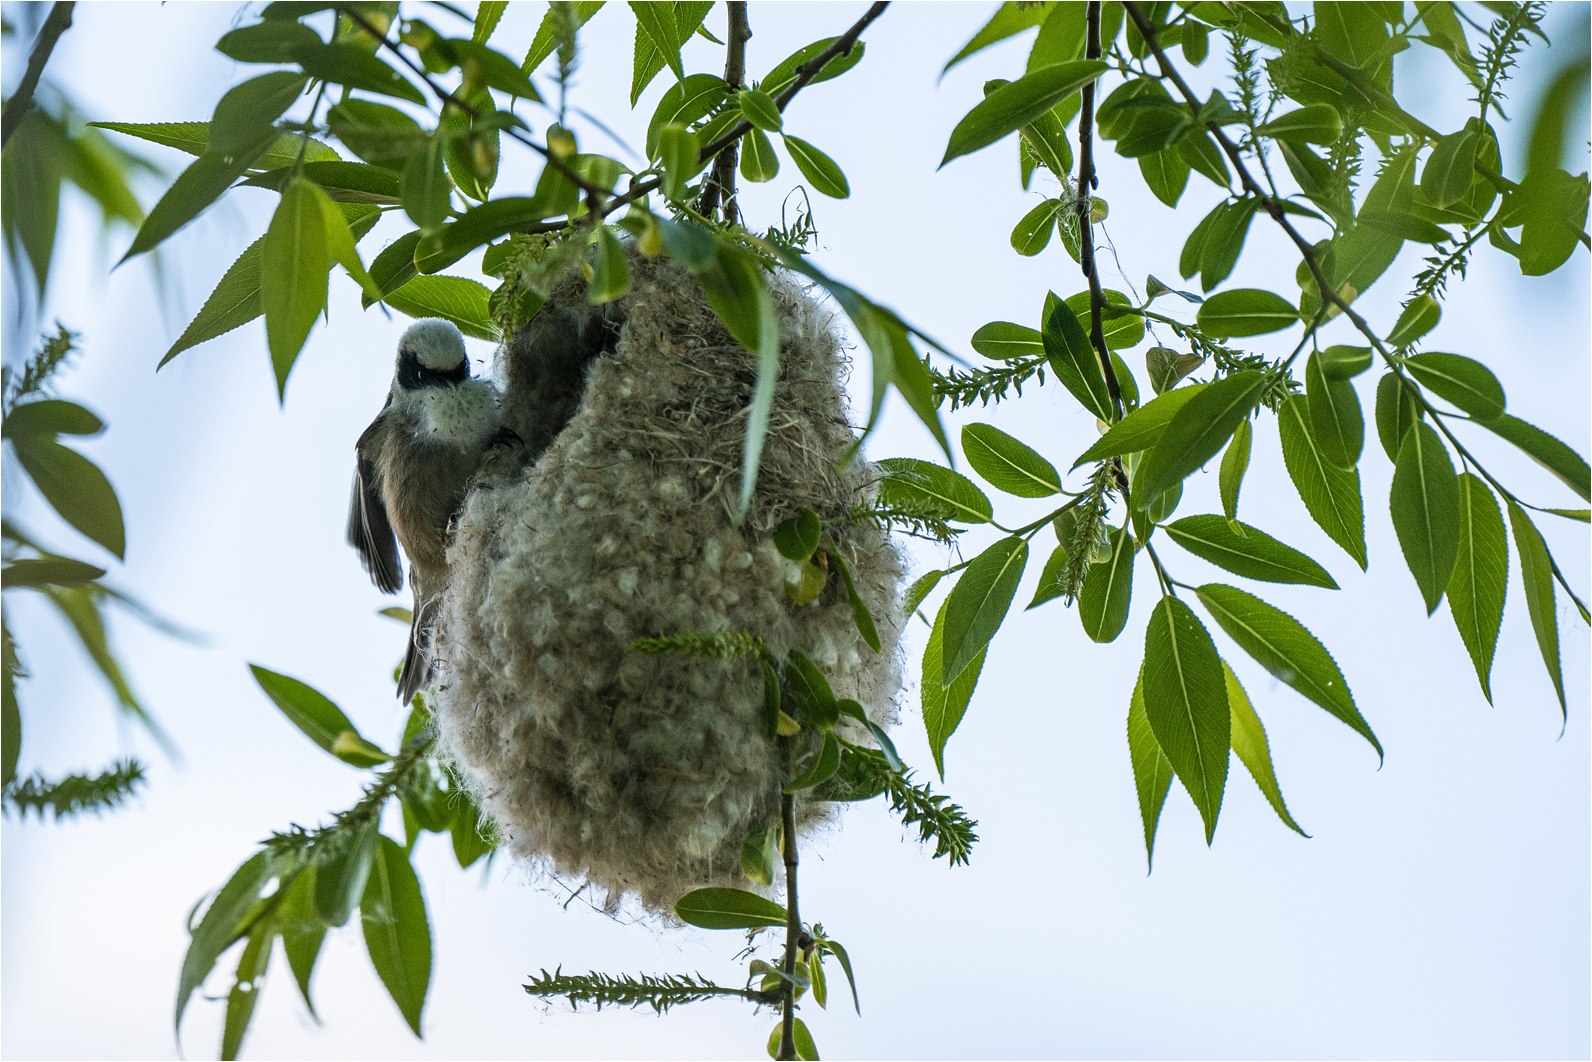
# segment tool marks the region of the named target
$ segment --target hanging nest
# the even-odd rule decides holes
[[[871,499],[872,471],[860,460],[836,471],[854,440],[841,387],[842,352],[827,312],[785,277],[772,280],[781,331],[781,367],[755,494],[744,520],[733,517],[757,362],[722,326],[689,271],[667,260],[632,257],[633,288],[616,303],[590,307],[579,273],[567,278],[499,353],[505,422],[527,443],[518,467],[485,466],[460,515],[448,556],[452,576],[434,633],[441,673],[434,703],[445,748],[466,773],[513,855],[592,884],[611,906],[628,894],[661,911],[692,887],[749,884],[740,871],[740,846],[751,831],[777,818],[785,765],[768,731],[759,662],[628,653],[632,640],[691,632],[752,631],[779,660],[798,649],[822,668],[839,697],[856,699],[881,726],[895,723],[902,561],[883,528],[839,523],[826,528],[878,626],[881,653],[862,642],[842,581],[833,577],[817,599],[798,608],[784,593],[794,569],[770,540],[773,527],[809,507],[828,523]],[[831,807],[809,796],[798,808],[799,821],[810,828]],[[869,743],[861,727],[843,720],[850,740]]]

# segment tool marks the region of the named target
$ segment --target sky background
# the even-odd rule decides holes
[[[970,867],[934,862],[878,801],[852,807],[804,850],[802,910],[851,950],[864,1010],[803,1008],[824,1057],[1586,1057],[1589,1040],[1588,647],[1585,628],[1561,594],[1558,608],[1569,708],[1565,730],[1524,611],[1515,556],[1488,707],[1446,608],[1427,619],[1386,517],[1391,468],[1373,438],[1362,463],[1370,569],[1365,575],[1311,521],[1285,476],[1273,417],[1260,418],[1240,516],[1324,563],[1344,589],[1262,586],[1261,596],[1302,619],[1334,653],[1388,758],[1214,635],[1267,725],[1281,788],[1309,841],[1286,829],[1235,761],[1213,848],[1180,786],[1163,812],[1154,874],[1148,877],[1123,725],[1155,585],[1142,565],[1133,617],[1115,644],[1094,646],[1059,602],[1007,619],[938,783],[981,822]],[[292,674],[328,693],[373,740],[391,746],[404,722],[389,681],[405,637],[342,539],[354,439],[382,405],[403,316],[360,311],[353,282],[334,274],[330,323],[315,330],[278,407],[260,321],[186,353],[157,375],[153,367],[231,261],[267,226],[273,193],[234,193],[164,246],[165,294],[144,261],[106,275],[131,234],[100,244],[84,197],[68,191],[49,298],[37,322],[6,286],[6,363],[27,353],[17,342],[58,318],[83,334],[83,353],[57,390],[99,412],[111,429],[83,446],[116,484],[128,522],[127,561],[108,580],[206,637],[190,646],[118,617],[112,632],[137,689],[182,750],[174,761],[116,718],[111,698],[53,617],[27,595],[7,595],[8,616],[33,677],[20,689],[27,733],[21,768],[59,775],[135,751],[151,768],[146,793],[118,813],[59,825],[4,821],[0,1053],[11,1058],[175,1058],[171,1016],[187,912],[274,831],[352,805],[366,776],[313,748],[254,687],[247,662]],[[278,952],[244,1058],[747,1057],[758,1055],[774,1018],[725,1001],[671,1013],[574,1013],[527,998],[520,985],[539,969],[695,973],[736,983],[739,936],[610,919],[508,861],[460,872],[443,837],[427,835],[415,853],[433,923],[435,966],[420,1042],[383,992],[354,927],[329,933],[313,986],[323,1025],[309,1017]],[[852,183],[848,202],[813,197],[821,236],[813,259],[977,363],[967,338],[988,320],[1036,324],[1047,288],[1069,296],[1084,282],[1057,243],[1034,260],[1010,252],[1008,231],[1048,190],[1021,191],[1011,141],[935,170],[951,127],[980,97],[985,78],[1018,76],[1032,33],[936,76],[994,5],[898,3],[867,32],[867,58],[842,80],[807,90],[787,111],[787,128],[835,157]],[[1425,347],[1482,357],[1503,381],[1512,411],[1588,453],[1588,254],[1546,278],[1521,279],[1513,260],[1484,247]],[[225,88],[254,74],[209,47],[260,5],[82,3],[49,68],[91,117],[129,121],[204,120]],[[1221,194],[1197,174],[1176,212],[1140,191],[1136,167],[1108,151],[1100,159],[1107,285],[1142,292],[1146,273],[1173,282],[1183,239]],[[636,145],[669,73],[628,109],[632,16],[611,4],[587,28],[574,102]],[[947,426],[991,420],[1064,467],[1096,437],[1092,419],[1052,382],[999,409],[947,414]],[[755,3],[747,64],[755,78],[807,41],[844,31],[864,5]],[[1462,125],[1470,91],[1446,59],[1419,44],[1397,58],[1400,99],[1441,131]],[[1263,217],[1227,287],[1270,286],[1293,298],[1294,257]],[[1579,505],[1555,479],[1489,437],[1474,449],[1514,489],[1541,505]],[[915,688],[926,628],[913,624],[898,746],[926,780],[932,773]],[[9,467],[6,503],[57,550],[90,558],[95,549],[53,519]],[[928,435],[893,398],[870,455],[934,457]],[[1573,586],[1588,587],[1586,527],[1545,516],[1538,522]],[[1357,308],[1388,329],[1421,252],[1412,244]],[[215,1056],[224,1007],[195,999],[182,1032],[187,1058]],[[780,178],[741,197],[751,226],[775,224],[796,172],[787,158]],[[512,4],[493,42],[511,55],[524,50],[545,5]],[[1180,514],[1219,511],[1213,464],[1190,480]],[[1509,106],[1525,112],[1551,51],[1531,48]],[[536,167],[506,141],[500,193],[530,186]],[[686,48],[687,70],[720,70],[721,52],[700,38]],[[989,491],[1008,527],[1047,509]],[[362,242],[365,261],[408,226],[394,217]],[[1225,577],[1170,548],[1185,582]],[[582,145],[636,161],[585,123]],[[1586,6],[1556,5],[1548,27],[1566,31]],[[1271,355],[1292,349],[1297,332],[1249,341]],[[943,551],[912,545],[915,571],[941,566]],[[227,956],[208,988],[223,994],[235,957]],[[964,536],[965,556],[994,540],[989,530]],[[146,147],[174,175],[187,157]],[[1355,381],[1369,412],[1377,372]],[[1517,132],[1503,128],[1505,158],[1519,159]],[[1340,321],[1323,342],[1352,342]],[[1017,595],[1030,597],[1042,554]],[[1140,377],[1145,346],[1125,355]],[[22,67],[7,51],[7,86]],[[866,395],[865,362],[850,387]],[[469,341],[483,367],[491,345]]]

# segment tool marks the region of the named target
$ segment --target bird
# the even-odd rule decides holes
[[[426,318],[414,322],[400,337],[393,382],[382,410],[356,441],[356,462],[346,535],[376,587],[385,593],[398,593],[404,580],[397,550],[401,547],[409,562],[409,579],[414,601],[408,647],[398,682],[398,698],[405,703],[430,684],[436,665],[429,646],[435,608],[448,579],[446,556],[449,527],[487,450],[503,441],[498,391],[490,381],[472,378],[461,331],[446,319]]]

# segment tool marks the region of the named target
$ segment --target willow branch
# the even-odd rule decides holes
[[[1280,200],[1266,193],[1250,173],[1238,148],[1215,122],[1207,122],[1205,126],[1231,161],[1246,192],[1256,197],[1266,212],[1295,244],[1318,286],[1322,300],[1335,306],[1347,317],[1386,360],[1390,355],[1372,328],[1327,281],[1311,243],[1305,239],[1287,218]],[[1155,56],[1164,76],[1171,80],[1196,114],[1201,110],[1201,102],[1167,57],[1154,26],[1134,0],[1124,0],[1124,10],[1134,22],[1147,46]]]
[[[738,128],[734,136],[724,137],[700,151],[699,160],[714,158],[712,171],[703,188],[701,200],[701,214],[711,216],[715,209],[720,209],[725,222],[734,224],[737,214],[735,199],[735,174],[738,157],[739,136],[745,131]],[[727,96],[735,94],[743,87],[745,75],[745,44],[752,37],[745,0],[729,0],[727,7],[728,22],[724,79]]]
[[[1123,412],[1120,385],[1117,379],[1103,332],[1102,312],[1105,300],[1099,280],[1092,231],[1092,192],[1098,183],[1094,165],[1093,125],[1097,79],[1083,85],[1079,127],[1080,160],[1077,187],[1077,208],[1080,237],[1080,266],[1089,284],[1090,302],[1090,339],[1101,365],[1115,417],[1120,420]],[[1099,0],[1090,0],[1086,9],[1086,59],[1099,59],[1102,51],[1100,30],[1101,6]]]
[[[783,1011],[778,1059],[793,1059],[797,1057],[794,1039],[795,1007],[793,979],[801,934],[797,889],[797,874],[798,862],[793,793],[784,793],[781,797],[782,831],[782,850],[786,873],[786,888],[787,936],[782,969],[787,976],[781,979],[780,991]],[[787,759],[787,775],[794,776],[793,740],[785,737],[784,742]]]
[[[12,97],[6,103],[0,119],[0,148],[8,143],[24,117],[32,107],[34,95],[43,71],[60,37],[72,24],[73,0],[59,0],[52,7],[35,42],[25,73]]]

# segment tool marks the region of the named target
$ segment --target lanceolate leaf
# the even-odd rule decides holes
[[[1353,384],[1347,381],[1334,380],[1326,377],[1316,357],[1312,354],[1305,367],[1307,402],[1311,418],[1312,435],[1324,457],[1339,468],[1354,468],[1359,460],[1364,440],[1364,419]]]
[[[1405,435],[1421,418],[1421,405],[1417,386],[1393,372],[1388,372],[1378,383],[1375,408],[1375,415],[1379,439],[1390,460],[1396,462]]]
[[[1028,546],[1026,541],[1014,536],[996,542],[973,560],[947,598],[941,684],[950,685],[983,650],[1004,620],[1027,560]]]
[[[743,929],[786,925],[786,913],[783,906],[748,891],[730,888],[702,888],[689,893],[674,903],[674,912],[687,924],[707,929]]]
[[[1192,384],[1168,391],[1131,413],[1115,424],[1092,446],[1072,464],[1074,468],[1111,457],[1149,449],[1157,442],[1175,415],[1196,395],[1207,386],[1202,384]]]
[[[310,980],[327,928],[316,911],[314,897],[317,867],[313,863],[299,872],[294,878],[277,913],[277,921],[288,961],[306,1006],[312,1016],[316,1016],[310,990]]]
[[[1132,694],[1127,724],[1128,743],[1143,826],[1147,858],[1147,869],[1153,870],[1153,848],[1159,818],[1174,775],[1172,765],[1161,748],[1150,726],[1143,700],[1142,668]]]
[[[1279,295],[1260,289],[1235,289],[1215,294],[1202,304],[1196,316],[1199,326],[1208,333],[1219,338],[1246,337],[1280,331],[1298,322],[1298,309]]]
[[[261,259],[264,240],[263,236],[249,246],[228,269],[193,320],[162,358],[157,369],[163,366],[184,350],[230,331],[261,315]]]
[[[1066,97],[1106,71],[1106,64],[1096,59],[1056,64],[1039,69],[993,92],[971,110],[953,130],[941,165],[994,143],[1048,111]]]
[[[260,851],[241,866],[215,896],[194,931],[182,965],[173,1025],[180,1030],[181,1019],[191,995],[203,982],[222,953],[249,930],[251,914],[257,914],[260,894],[277,874],[278,866],[268,852]]]
[[[1528,609],[1541,654],[1566,717],[1567,711],[1560,658],[1553,578],[1553,561],[1540,534],[1523,511],[1512,501],[1506,500],[1510,523],[1520,559],[1521,573]]]
[[[262,245],[261,266],[261,298],[270,353],[280,398],[284,398],[286,381],[309,333],[327,302],[329,258],[324,217],[313,186],[302,178],[289,185],[282,195]]]
[[[275,130],[269,130],[256,143],[229,155],[206,154],[195,160],[173,183],[149,212],[122,261],[152,249],[191,221],[218,198],[276,141],[279,135]]]
[[[319,747],[356,766],[367,767],[386,761],[387,757],[359,735],[354,725],[338,707],[317,690],[297,680],[251,663],[250,669],[258,685],[288,718]],[[355,750],[363,747],[371,748],[375,753],[362,755]]]
[[[1337,589],[1337,584],[1325,570],[1311,558],[1248,525],[1213,515],[1197,515],[1183,518],[1165,526],[1166,533],[1191,553],[1244,577],[1276,583],[1294,583]]]
[[[1106,384],[1100,368],[1098,353],[1094,350],[1087,332],[1070,306],[1049,292],[1045,302],[1042,338],[1049,365],[1063,384],[1086,409],[1100,419],[1110,422],[1114,416]]]
[[[421,1016],[432,970],[432,943],[428,916],[418,880],[403,847],[384,835],[378,837],[377,848],[360,905],[362,927],[369,955],[384,985],[417,1037],[421,1036]]]
[[[964,426],[961,437],[964,453],[970,465],[988,482],[999,489],[1019,497],[1034,498],[1050,496],[1061,491],[1060,478],[1051,464],[1030,447],[991,425],[974,423]]]
[[[1219,487],[1225,515],[1229,519],[1235,519],[1240,491],[1249,462],[1253,431],[1252,422],[1247,419],[1238,424],[1224,454],[1219,469]]]
[[[125,530],[122,512],[114,489],[98,466],[78,452],[58,443],[53,435],[17,435],[11,439],[18,461],[45,499],[67,523],[120,558],[125,554]]]
[[[1129,616],[1134,558],[1136,544],[1132,535],[1122,529],[1110,528],[1107,533],[1111,544],[1109,559],[1090,566],[1079,594],[1079,616],[1086,633],[1093,641],[1101,643],[1114,641],[1121,632]]]
[[[1176,413],[1155,445],[1143,459],[1134,477],[1132,506],[1144,510],[1160,494],[1202,466],[1224,446],[1239,424],[1247,419],[1270,383],[1267,373],[1246,369],[1207,386]]]
[[[929,744],[940,779],[945,780],[944,747],[963,717],[981,673],[988,647],[979,650],[967,667],[947,686],[943,684],[943,639],[947,602],[942,604],[933,626],[923,658],[920,691],[922,712]]]
[[[1459,543],[1459,494],[1453,466],[1436,430],[1421,422],[1405,435],[1393,478],[1390,500],[1392,520],[1402,551],[1424,599],[1429,615],[1438,606],[1452,574]]]
[[[1275,677],[1290,686],[1363,735],[1382,756],[1382,747],[1358,710],[1340,670],[1324,646],[1294,618],[1263,601],[1233,587],[1209,583],[1197,589],[1198,597],[1215,620],[1232,639]]]
[[[415,276],[387,295],[383,302],[413,318],[439,317],[452,321],[466,336],[493,341],[500,338],[489,313],[490,290],[474,280],[453,276]]]
[[[1422,385],[1478,420],[1490,420],[1503,415],[1505,408],[1505,394],[1495,375],[1479,362],[1465,356],[1435,352],[1416,354],[1403,363],[1412,376]]]
[[[821,194],[838,199],[847,199],[850,193],[849,185],[841,168],[827,155],[805,140],[786,134],[783,139],[786,149],[809,184]]]
[[[1497,503],[1484,481],[1468,471],[1458,476],[1459,541],[1456,563],[1448,585],[1448,601],[1455,624],[1473,662],[1484,694],[1491,704],[1490,673],[1504,606],[1507,586],[1508,552],[1505,530]]]
[[[1482,422],[1487,428],[1514,444],[1555,475],[1585,500],[1592,500],[1592,473],[1586,460],[1568,446],[1553,436],[1518,418],[1506,414],[1493,420]]]
[[[1296,394],[1284,402],[1277,415],[1285,465],[1307,510],[1320,527],[1364,569],[1366,565],[1363,508],[1358,471],[1343,469],[1326,460],[1314,440],[1309,425],[1307,399]]]
[[[981,523],[990,521],[993,510],[988,498],[967,478],[950,469],[914,458],[889,458],[876,462],[875,466],[884,476],[879,485],[878,495],[881,505],[905,504],[939,513],[948,519],[963,523]]]
[[[1209,635],[1185,603],[1168,595],[1156,605],[1147,628],[1142,683],[1145,710],[1153,734],[1203,816],[1208,844],[1213,837],[1227,775],[1231,720],[1221,662]]]
[[[1222,661],[1232,721],[1231,746],[1284,823],[1303,836],[1309,837],[1291,816],[1282,797],[1273,766],[1266,732],[1247,695],[1231,668]]]
[[[251,927],[237,967],[233,986],[228,994],[221,1050],[221,1058],[227,1062],[236,1059],[249,1024],[267,971],[276,936],[275,926],[271,918],[261,918]]]

